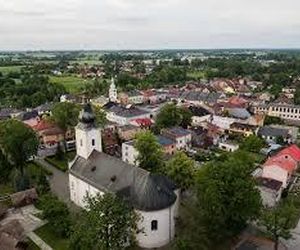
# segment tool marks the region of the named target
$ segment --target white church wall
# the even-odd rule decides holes
[[[88,195],[92,197],[97,195],[98,194],[102,195],[105,194],[94,187],[83,181],[75,176],[71,174],[69,174],[69,181],[70,197],[71,201],[72,201],[77,205],[83,208],[87,205],[86,204],[85,197]]]
[[[136,235],[136,238],[139,246],[143,248],[158,248],[163,246],[169,243],[174,238],[175,232],[175,203],[171,207],[161,210],[156,211],[148,212],[137,210],[137,213],[140,215],[141,219],[138,223],[138,228],[142,231]],[[152,230],[151,225],[153,220],[157,220],[157,230]]]

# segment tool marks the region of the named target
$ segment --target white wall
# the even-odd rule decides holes
[[[123,161],[132,165],[137,165],[136,159],[138,156],[138,152],[134,147],[133,145],[130,145],[126,143],[122,143],[122,161]]]
[[[94,128],[86,131],[78,128],[77,127],[75,132],[76,140],[76,145],[77,155],[87,159],[94,149],[95,149],[100,152],[102,152],[102,142],[101,133],[100,129],[98,129]],[[95,144],[93,147],[92,142],[94,140],[95,140]]]
[[[98,193],[102,195],[104,193],[99,191],[99,190],[85,182],[75,176],[71,174],[69,174],[69,182],[70,198],[72,202],[73,202],[80,207],[84,208],[86,205],[85,198],[87,195],[88,194],[90,196],[96,196]]]
[[[180,137],[177,137],[176,140],[176,148],[177,150],[186,149],[190,148],[191,142],[192,137],[191,134],[188,134],[188,135]]]
[[[204,122],[207,121],[209,121],[211,117],[210,113],[209,115],[201,116],[202,117],[198,116],[193,116],[192,119],[192,125],[199,125]]]
[[[141,219],[138,223],[138,229],[142,230],[142,232],[138,233],[136,236],[137,241],[139,246],[143,248],[158,248],[168,244],[174,237],[175,233],[175,208],[176,208],[175,204],[169,208],[161,210],[150,212],[141,211],[137,210],[137,213],[140,215]],[[151,229],[151,220],[158,220],[158,226],[157,230],[153,231]]]
[[[267,178],[268,178],[280,181],[283,183],[283,188],[286,188],[288,180],[288,172],[282,168],[278,166],[274,165],[270,165],[268,166],[264,166],[263,169],[262,177]]]

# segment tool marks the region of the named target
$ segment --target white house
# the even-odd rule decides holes
[[[134,140],[122,143],[122,161],[132,165],[137,165],[137,161],[136,160],[137,158],[139,153],[138,152],[135,148],[134,145]]]
[[[129,125],[131,121],[138,119],[150,118],[150,113],[147,112],[132,106],[125,107],[117,105],[106,110],[107,112],[107,119],[112,122],[114,122],[120,125]]]
[[[176,142],[176,149],[178,150],[182,150],[182,149],[186,150],[190,149],[191,145],[192,137],[192,133],[188,130],[184,129],[180,127],[176,127],[168,129],[167,128],[164,132],[163,130],[163,136],[164,136],[173,140]]]
[[[159,248],[169,243],[174,238],[175,232],[175,219],[178,215],[179,195],[179,191],[173,183],[167,178],[163,176],[152,174],[145,170],[128,164],[114,157],[108,155],[102,152],[101,139],[101,135],[100,131],[95,124],[95,117],[89,104],[81,111],[80,121],[76,128],[77,157],[69,164],[69,179],[70,199],[77,205],[81,207],[85,207],[85,202],[84,198],[88,195],[93,196],[97,194],[103,194],[106,192],[113,192],[120,196],[134,208],[136,212],[141,218],[138,222],[137,226],[139,231],[136,236],[138,245],[143,248]]]
[[[233,152],[239,149],[239,145],[232,142],[226,141],[221,141],[223,142],[219,142],[218,146],[219,148],[228,152]]]

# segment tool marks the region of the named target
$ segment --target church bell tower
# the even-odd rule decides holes
[[[102,145],[101,130],[96,125],[96,118],[93,112],[92,108],[90,104],[86,104],[82,111],[80,112],[79,121],[79,122],[75,129],[76,141],[76,145],[77,155],[84,158],[84,159],[88,159],[88,158],[93,151],[93,150],[97,150],[98,152],[102,152]]]

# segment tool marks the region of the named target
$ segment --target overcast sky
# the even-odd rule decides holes
[[[137,49],[191,48],[300,48],[300,0],[294,0],[51,0],[0,0],[0,50],[39,49]]]

